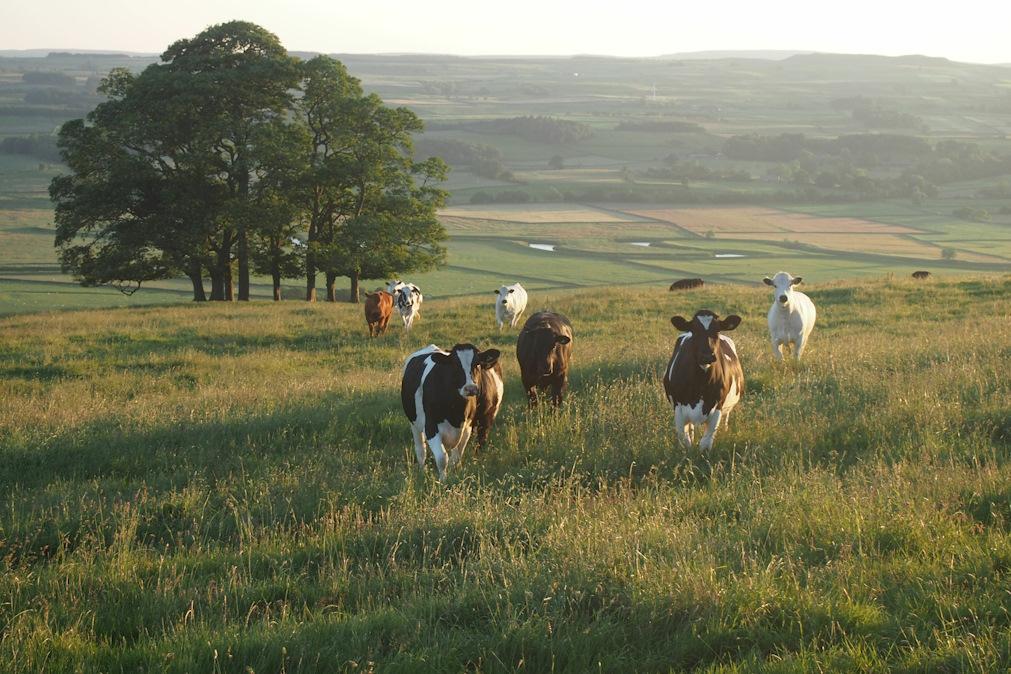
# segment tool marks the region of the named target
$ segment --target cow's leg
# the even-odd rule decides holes
[[[806,346],[807,340],[807,335],[802,334],[794,344],[794,357],[796,361],[799,361],[804,350]]]
[[[498,331],[501,332],[503,328],[504,324],[503,320],[499,318],[497,318]]]
[[[783,354],[780,347],[780,342],[777,338],[772,338],[771,343],[772,353],[775,360],[779,361],[783,361]]]
[[[687,411],[684,406],[674,403],[675,421],[675,428],[679,443],[682,447],[686,449],[690,447],[692,443],[691,431],[690,427],[691,425],[687,418]]]
[[[437,431],[428,441],[429,446],[436,464],[440,481],[444,481],[446,477],[447,467],[447,455],[443,446],[440,435]]]
[[[460,434],[459,439],[455,447],[451,450],[450,454],[449,467],[454,468],[459,464],[462,459],[463,455],[472,433],[472,428],[471,424],[466,424]]]
[[[552,397],[552,401],[555,407],[559,407],[562,402],[564,392],[567,386],[567,381],[565,380],[551,382],[551,387]]]
[[[537,387],[536,384],[528,384],[524,382],[524,386],[528,400],[528,405],[531,407],[536,407],[538,403]]]
[[[515,314],[511,322],[510,326],[514,328],[515,328],[518,323],[523,312],[522,311],[516,314]]]
[[[424,471],[426,454],[425,449],[425,438],[422,432],[412,424],[412,431],[414,438],[415,452],[418,464],[419,470]]]
[[[710,414],[708,419],[707,428],[705,433],[700,440],[699,448],[703,451],[707,451],[711,449],[721,421],[722,413],[720,409],[714,409]]]

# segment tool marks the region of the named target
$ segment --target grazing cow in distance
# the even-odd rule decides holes
[[[573,334],[571,324],[565,316],[553,312],[543,311],[534,314],[527,320],[517,338],[517,357],[520,367],[522,380],[530,405],[537,405],[537,388],[544,389],[550,387],[552,400],[556,407],[560,405],[567,382],[567,375],[571,355]]]
[[[504,285],[495,291],[496,297],[495,305],[498,328],[500,332],[507,321],[512,328],[516,326],[527,305],[528,296],[526,291],[519,282],[508,286]]]
[[[445,480],[448,469],[459,464],[471,434],[476,430],[480,440],[485,439],[501,404],[503,388],[499,361],[500,353],[496,348],[480,351],[472,344],[456,344],[450,352],[430,345],[408,356],[403,369],[401,395],[403,409],[411,425],[419,469],[424,470],[426,442],[433,455],[440,480]]]
[[[378,288],[374,293],[365,293],[364,311],[369,330],[370,337],[375,337],[385,333],[393,308],[393,298],[391,294]]]
[[[921,270],[917,270],[912,273],[912,278],[920,280],[927,279],[930,275],[930,271]]]
[[[703,279],[699,278],[687,278],[683,279],[680,279],[672,283],[669,288],[669,291],[693,289],[703,287],[704,283]]]
[[[722,319],[711,310],[699,310],[690,321],[680,316],[671,317],[671,322],[681,333],[678,337],[663,379],[665,393],[674,410],[676,430],[680,444],[686,448],[692,445],[695,427],[706,427],[698,446],[703,451],[711,449],[721,422],[726,425],[728,416],[744,393],[744,375],[733,340],[719,333],[735,329],[741,322],[740,316],[732,315]]]
[[[396,289],[393,295],[395,305],[401,315],[404,325],[405,331],[409,331],[413,325],[413,323],[420,313],[420,307],[423,300],[423,296],[419,288],[415,284],[396,281]]]
[[[764,283],[774,288],[772,305],[768,313],[768,319],[773,355],[779,361],[783,360],[784,354],[781,347],[788,349],[792,343],[794,358],[799,361],[807,343],[816,321],[816,310],[814,304],[807,295],[792,288],[802,282],[802,277],[795,277],[781,270],[772,279],[764,277]]]

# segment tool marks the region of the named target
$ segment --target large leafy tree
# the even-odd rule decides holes
[[[185,274],[192,280],[195,300],[205,299],[201,269],[208,260],[208,245],[224,192],[205,179],[208,165],[200,159],[199,136],[187,132],[187,108],[164,94],[168,82],[157,74],[138,78],[123,70],[115,70],[104,80],[101,91],[109,97],[83,120],[74,120],[61,127],[58,144],[71,173],[54,179],[49,190],[56,204],[57,244],[64,270],[74,273],[85,285],[109,284],[133,291],[145,282]]]
[[[440,159],[414,163],[410,135],[423,129],[421,120],[407,108],[387,108],[378,96],[363,94],[359,82],[348,74],[341,62],[322,55],[304,64],[304,95],[298,104],[301,122],[307,130],[307,158],[300,196],[308,225],[306,265],[307,300],[314,301],[316,272],[325,272],[328,301],[336,300],[335,280],[342,275],[351,280],[350,301],[358,302],[360,279],[429,269],[445,260],[445,250],[439,243],[447,237],[434,212],[445,202],[446,193],[434,185],[445,178],[446,166]]]
[[[237,261],[240,299],[248,299],[250,272],[272,276],[275,298],[279,298],[281,279],[302,270],[307,282],[307,299],[314,301],[316,274],[326,273],[328,299],[335,300],[335,278],[350,277],[353,301],[357,301],[359,280],[431,268],[445,260],[444,231],[434,214],[447,195],[435,185],[445,177],[446,167],[440,160],[413,161],[410,136],[421,129],[421,121],[406,108],[387,108],[377,96],[364,94],[358,81],[336,60],[321,56],[301,64],[291,59],[274,36],[253,24],[233,22],[209,28],[192,39],[177,42],[139,75],[114,70],[101,87],[108,98],[83,120],[71,121],[62,128],[58,145],[72,172],[53,181],[50,192],[56,203],[57,241],[64,267],[89,284],[109,283],[131,291],[144,282],[186,274],[193,280],[194,299],[204,299],[203,271],[211,278],[211,299],[233,300],[232,267]]]
[[[290,56],[275,35],[252,23],[234,21],[210,27],[192,38],[178,41],[169,47],[162,56],[163,65],[158,65],[185,86],[185,98],[191,101],[198,120],[201,135],[211,143],[215,173],[210,177],[226,187],[229,197],[223,215],[217,248],[219,276],[226,277],[230,274],[231,246],[235,244],[238,273],[238,300],[248,300],[250,289],[251,185],[270,168],[260,161],[263,155],[256,151],[256,139],[262,126],[272,124],[289,109],[293,91],[300,81],[297,60]],[[229,285],[222,290],[228,296]]]

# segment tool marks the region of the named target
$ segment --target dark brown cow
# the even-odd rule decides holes
[[[391,316],[393,308],[393,298],[391,294],[382,290],[378,290],[373,293],[366,293],[366,299],[364,305],[364,311],[371,338],[384,334]]]
[[[556,406],[560,404],[567,384],[567,374],[571,355],[573,334],[571,324],[565,316],[552,312],[544,311],[533,314],[526,322],[517,339],[517,358],[520,366],[522,382],[531,405],[537,405],[537,389],[545,389],[550,387],[552,400]]]
[[[921,270],[917,270],[912,273],[912,277],[915,279],[922,280],[927,278],[931,275],[929,271]]]
[[[703,279],[699,278],[687,278],[678,280],[671,284],[669,288],[670,291],[691,289],[703,287],[704,283]]]
[[[681,445],[687,448],[693,440],[695,426],[707,426],[699,445],[701,450],[710,450],[720,423],[725,420],[744,392],[744,376],[733,341],[720,332],[734,330],[742,320],[739,316],[731,315],[723,319],[710,310],[699,310],[690,321],[680,316],[672,316],[671,323],[681,331],[663,379],[665,393],[674,410],[676,431]]]

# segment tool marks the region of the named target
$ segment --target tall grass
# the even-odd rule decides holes
[[[491,301],[432,301],[413,331],[369,341],[360,306],[213,305],[22,316],[0,321],[0,472],[4,501],[0,506],[0,660],[8,671],[664,671],[993,671],[1011,666],[1011,382],[1011,276],[919,284],[887,278],[808,289],[820,312],[805,362],[777,367],[768,349],[764,316],[770,296],[763,290],[722,286],[678,295],[646,288],[533,295],[531,305],[564,311],[576,328],[571,393],[561,411],[526,409],[513,356],[515,334],[496,332]],[[469,453],[444,485],[417,473],[397,390],[402,357],[430,341],[448,347],[461,340],[505,350],[506,401],[485,451]],[[748,390],[711,452],[679,449],[658,379],[676,337],[668,318],[704,307],[746,318],[736,334]]]

